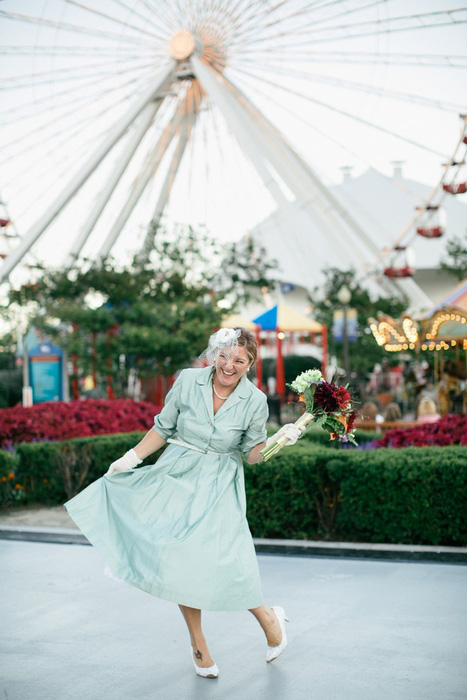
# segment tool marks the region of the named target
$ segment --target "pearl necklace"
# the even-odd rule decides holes
[[[226,400],[230,397],[224,397],[220,396],[217,392],[214,383],[214,379],[212,383],[213,390],[215,394],[219,399],[224,400]]]

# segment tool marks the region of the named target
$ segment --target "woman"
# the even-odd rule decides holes
[[[247,374],[256,361],[257,347],[254,335],[243,328],[223,329],[212,335],[203,356],[209,363],[208,367],[184,369],[167,395],[164,407],[145,437],[122,457],[111,464],[107,473],[64,504],[69,514],[91,543],[100,551],[117,577],[158,597],[178,603],[189,630],[195,670],[200,677],[218,677],[218,668],[211,656],[201,626],[201,610],[250,610],[261,625],[268,642],[267,662],[277,658],[287,644],[284,622],[287,618],[282,607],[268,608],[263,601],[255,550],[246,518],[246,502],[241,451],[250,465],[262,461],[260,451],[280,433],[288,437],[288,445],[294,444],[302,432],[289,423],[267,442],[265,425],[268,415],[266,396],[248,380]],[[170,442],[156,464],[133,470],[143,459]]]

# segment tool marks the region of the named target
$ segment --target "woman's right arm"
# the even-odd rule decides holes
[[[154,425],[137,445],[129,450],[120,458],[111,464],[106,474],[109,475],[116,473],[133,469],[151,454],[165,445],[167,440],[175,431],[178,417],[180,409],[179,404],[179,396],[182,371],[166,397],[163,409],[159,414],[155,416]]]
[[[166,444],[166,440],[161,437],[152,427],[141,441],[134,447],[134,451],[139,459],[143,460],[151,454],[161,448]]]

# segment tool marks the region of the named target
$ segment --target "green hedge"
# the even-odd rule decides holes
[[[388,449],[366,451],[352,450],[331,452],[324,448],[307,448],[301,444],[285,449],[265,464],[248,466],[246,470],[248,517],[252,533],[257,537],[303,538],[308,539],[322,538],[339,540],[467,546],[467,449],[463,447]]]
[[[303,438],[296,446],[285,449],[266,463],[244,466],[250,528],[254,536],[299,539],[327,539],[357,541],[467,546],[467,448],[459,447],[362,450],[330,450]],[[141,439],[144,432],[69,440],[64,442],[23,444],[17,447],[17,457],[0,451],[0,474],[7,475],[14,468],[16,479],[22,486],[25,500],[49,505],[62,503],[104,474],[110,464]],[[154,464],[161,452],[149,456],[143,464]]]
[[[24,443],[17,446],[16,451],[19,461],[17,472],[20,481],[24,488],[26,502],[37,502],[49,505],[63,503],[105,473],[112,462],[120,457],[144,437],[145,431],[125,434],[117,434],[87,438],[80,438],[57,442]],[[143,461],[143,465],[155,463],[158,453]]]
[[[16,503],[24,498],[24,492],[17,478],[17,473],[19,462],[19,458],[15,455],[6,451],[0,450],[0,505],[4,506],[14,502]]]

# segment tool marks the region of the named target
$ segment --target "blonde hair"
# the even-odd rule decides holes
[[[252,366],[256,363],[258,351],[256,338],[254,334],[250,331],[244,328],[240,327],[235,327],[234,330],[240,330],[240,335],[238,338],[238,345],[244,347],[246,351]]]
[[[431,398],[427,397],[423,397],[420,401],[417,410],[417,417],[419,416],[432,415],[436,415],[438,412],[435,402]]]

